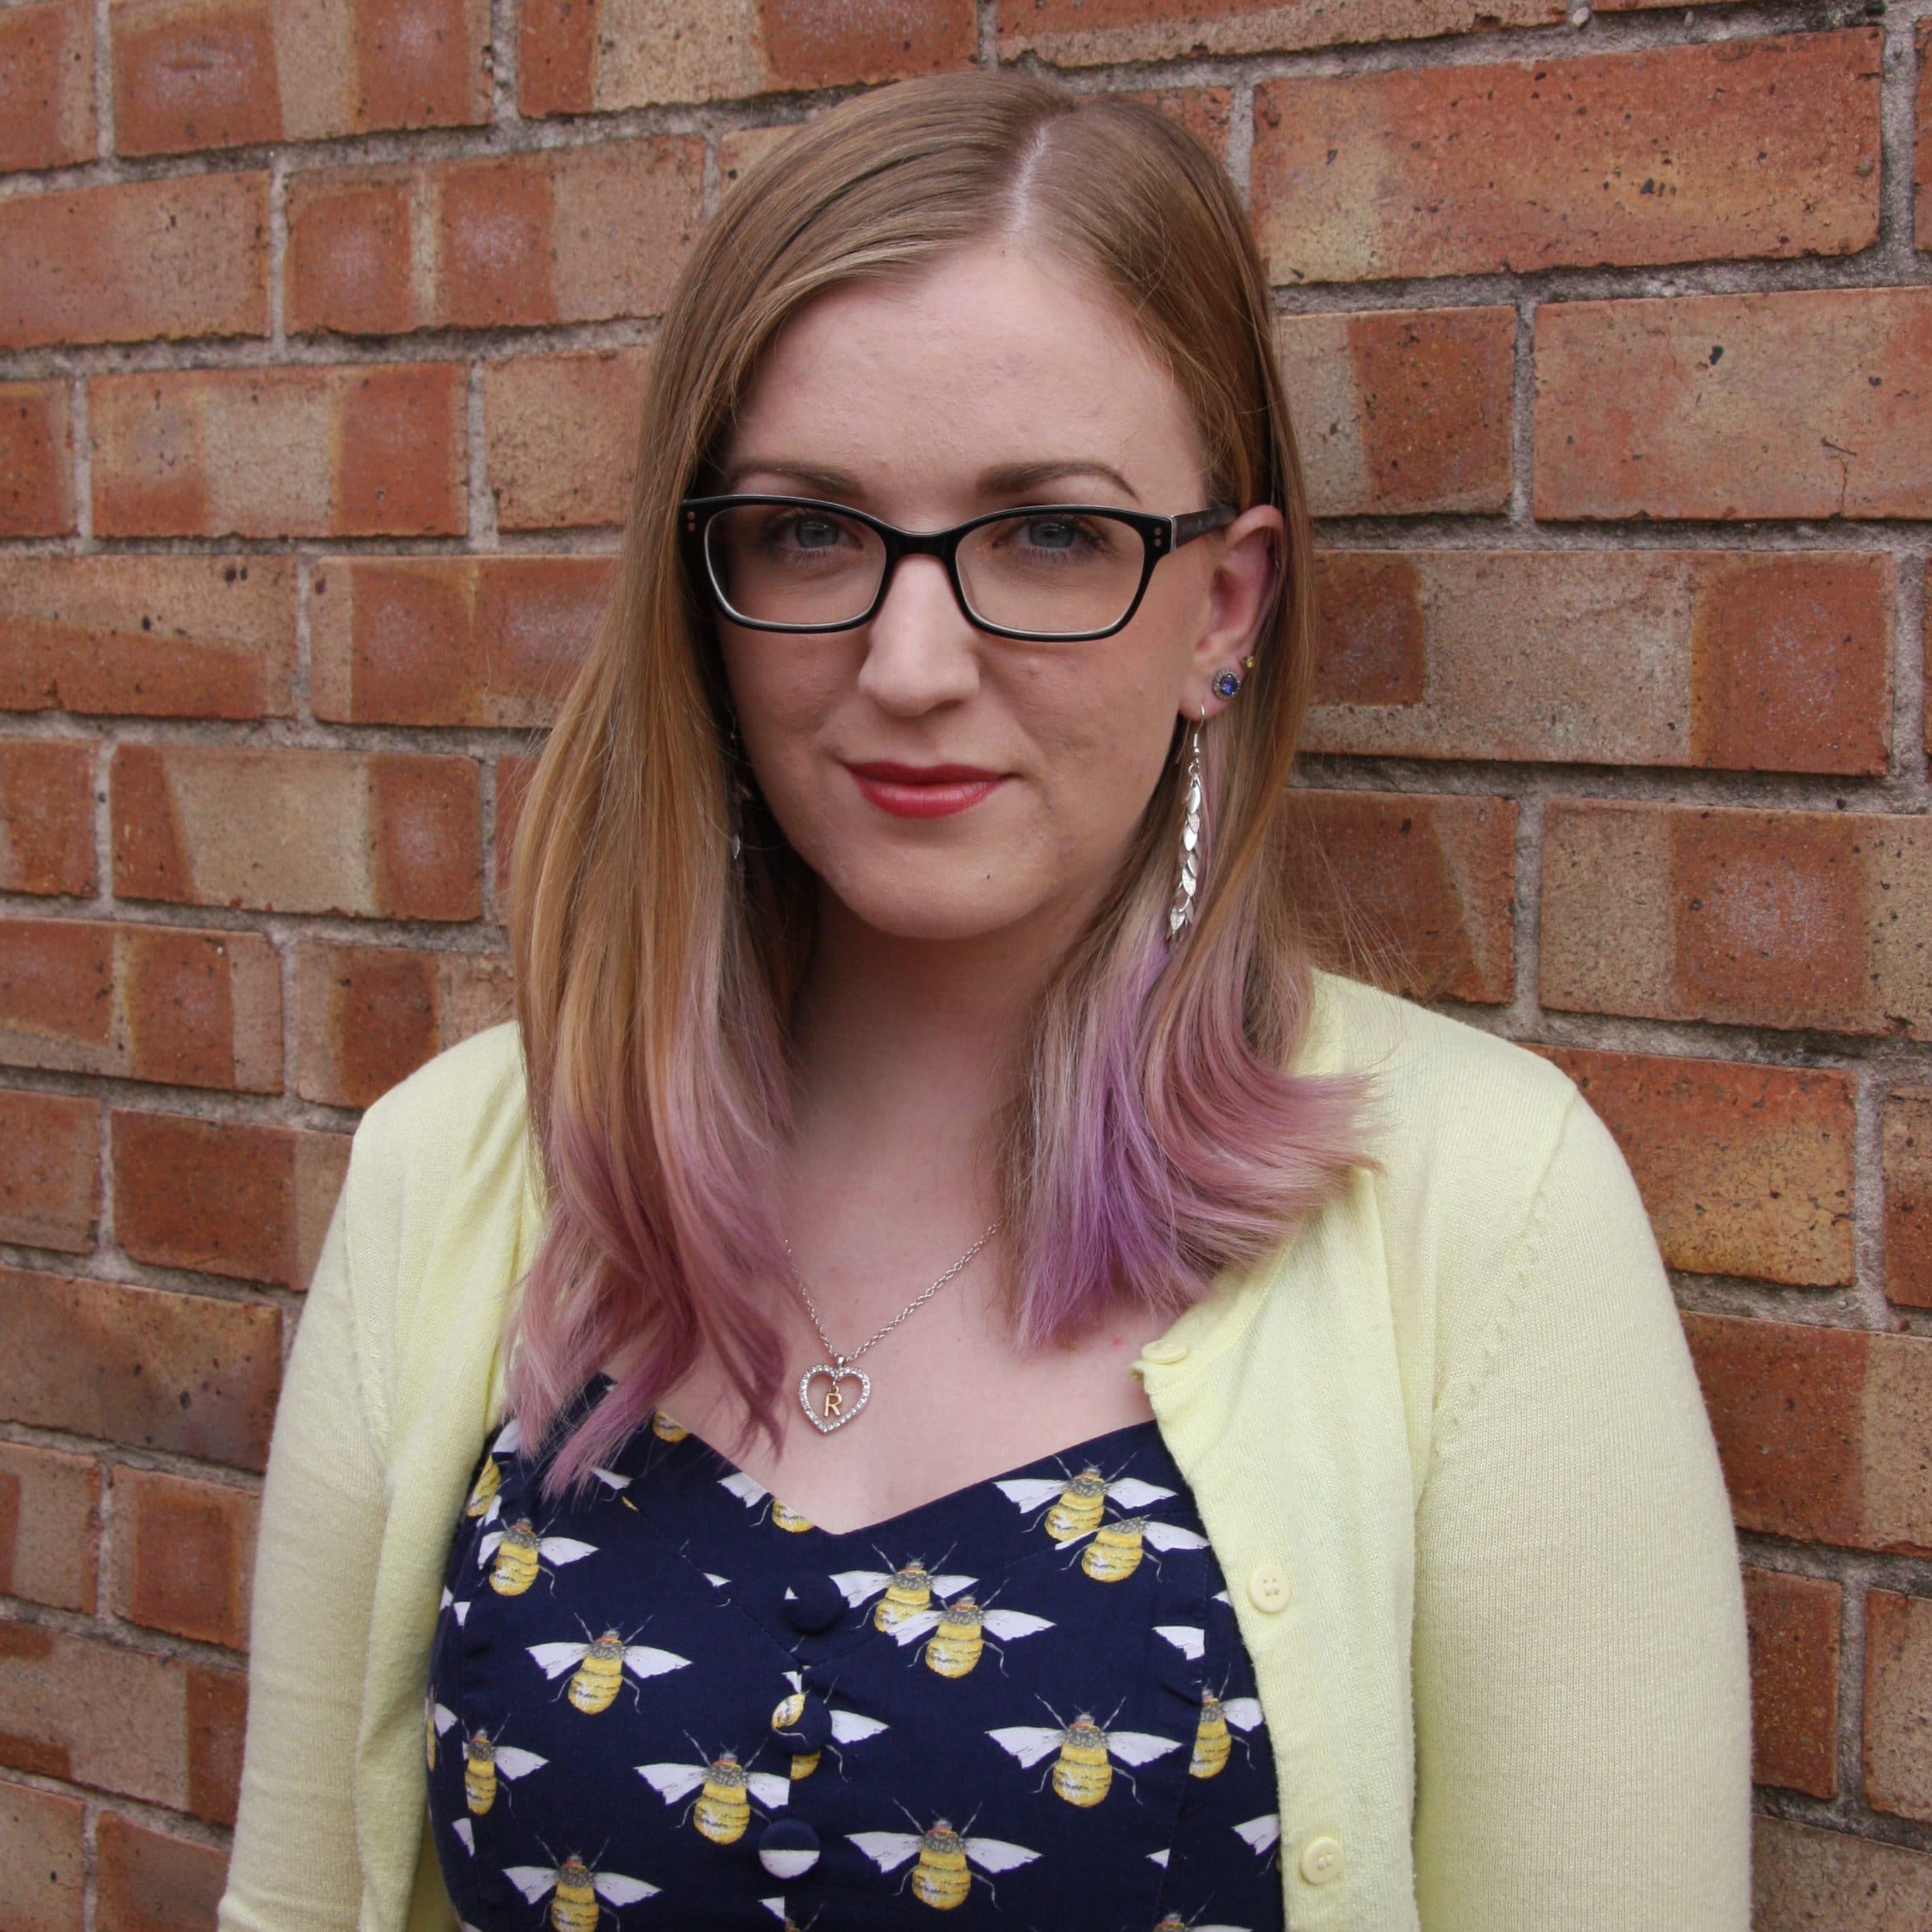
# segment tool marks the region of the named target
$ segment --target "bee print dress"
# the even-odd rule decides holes
[[[449,1895],[472,1932],[765,1932],[904,1928],[944,1912],[950,1926],[1059,1932],[1281,1932],[1275,1774],[1250,1665],[1224,1582],[1184,1481],[1152,1422],[1123,1428],[849,1534],[819,1530],[663,1414],[633,1437],[580,1504],[546,1509],[513,1423],[486,1450],[454,1540],[433,1647],[424,1730],[434,1842]],[[611,1385],[599,1376],[579,1399],[599,1401]]]

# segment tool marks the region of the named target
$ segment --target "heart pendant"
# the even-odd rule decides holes
[[[851,1422],[862,1411],[870,1396],[870,1381],[865,1373],[852,1366],[821,1363],[807,1368],[798,1384],[798,1400],[807,1419],[821,1434],[829,1435]],[[812,1384],[822,1378],[825,1384],[817,1408],[814,1408]],[[856,1396],[847,1395],[845,1385],[853,1381],[858,1384]]]

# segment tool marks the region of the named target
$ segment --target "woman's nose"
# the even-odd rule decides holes
[[[860,686],[883,709],[910,715],[971,695],[978,684],[978,635],[954,597],[944,564],[937,558],[913,555],[902,557],[880,607],[867,627],[868,650],[859,677]]]

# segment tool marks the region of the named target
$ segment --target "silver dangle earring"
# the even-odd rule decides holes
[[[1169,938],[1170,946],[1192,918],[1197,879],[1197,861],[1201,828],[1203,794],[1200,763],[1200,725],[1204,720],[1204,702],[1201,719],[1190,724],[1190,745],[1184,780],[1185,802],[1181,838],[1181,853],[1177,887],[1169,914]]]
[[[745,756],[735,711],[732,715],[726,749],[726,757],[731,795],[732,829],[729,838],[729,854],[733,863],[739,862],[742,850],[742,828],[752,794],[743,777]]]

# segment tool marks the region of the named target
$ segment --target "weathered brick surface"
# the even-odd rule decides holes
[[[514,557],[482,559],[342,558],[323,561],[312,580],[310,610],[312,701],[317,717],[347,722],[524,727],[548,724],[587,647],[608,590],[611,564],[603,557]]]
[[[1316,698],[1303,742],[1309,749],[1377,755],[1883,773],[1889,746],[1893,562],[1882,554],[1818,551],[1783,555],[1646,550],[1324,551],[1318,561],[1320,606]]]
[[[458,534],[464,527],[463,370],[445,364],[179,371],[97,377],[89,383],[95,529],[103,535],[292,537]]]
[[[116,147],[123,154],[145,154],[346,135],[388,128],[422,128],[479,123],[488,117],[488,0],[310,0],[299,9],[266,0],[113,0],[111,10]]]
[[[63,381],[0,383],[0,537],[39,537],[66,534],[75,527],[69,391]]]
[[[306,1099],[343,1106],[365,1107],[425,1061],[463,1039],[512,1017],[514,983],[507,955],[316,943],[305,943],[298,953],[296,979],[297,1090]]]
[[[97,1537],[101,1490],[98,1466],[90,1458],[11,1442],[0,1442],[0,1593],[90,1615],[95,1610]]]
[[[347,1166],[350,1135],[129,1110],[116,1110],[111,1121],[117,1240],[125,1252],[143,1261],[296,1289],[307,1286]]]
[[[1914,187],[1915,232],[1917,244],[1920,250],[1932,249],[1932,60],[1928,60],[1928,49],[1932,47],[1932,21],[1920,20],[1915,34],[1919,72],[1916,99]]]
[[[1302,283],[1763,256],[1847,254],[1869,245],[1878,235],[1881,34],[1859,29],[1596,56],[1275,79],[1256,90],[1253,208],[1274,281]]]
[[[1837,1795],[1836,1746],[1842,1592],[1839,1585],[1823,1579],[1747,1565],[1743,1572],[1753,1695],[1751,1718],[1754,1781],[1828,1799]]]
[[[637,449],[639,415],[650,364],[647,351],[620,350],[551,357],[519,357],[486,364],[483,380],[487,472],[500,528],[517,531],[620,524],[626,514]]]
[[[1510,907],[1514,889],[1514,804],[1504,799],[1310,789],[1294,794],[1295,833],[1289,842],[1289,869],[1313,940],[1344,968],[1415,996],[1499,1003],[1510,996],[1514,954]]]
[[[94,153],[94,53],[93,10],[86,0],[43,0],[43,3],[18,5],[0,12],[0,170],[39,169],[78,163]]]
[[[183,176],[0,200],[0,256],[9,265],[0,285],[0,349],[54,343],[265,334],[267,328],[268,176],[254,173]]]
[[[1618,1140],[1642,1191],[1665,1260],[1680,1269],[1821,1286],[1847,1284],[1855,1278],[1855,1088],[1849,1076],[1753,1064],[1579,1049],[1543,1050],[1571,1076]]]
[[[1923,1448],[1932,1425],[1932,1339],[1757,1318],[1688,1312],[1683,1318],[1721,1456],[1735,1518],[1742,1529],[1861,1549],[1925,1554],[1932,1550],[1932,1470]]]
[[[0,1872],[8,1875],[8,1906],[11,1932],[83,1932],[85,1861],[84,1834],[85,1807],[81,1801],[0,1779]]]
[[[773,3],[720,6],[712,0],[524,0],[519,11],[518,106],[526,116],[609,110],[875,83],[972,65],[978,49],[974,0],[881,0],[859,9]]]
[[[1922,1822],[1932,1821],[1932,1598],[1875,1589],[1867,1593],[1865,1606],[1864,1796],[1874,1808]]]
[[[1671,1019],[1932,1038],[1932,823],[1922,816],[1695,807],[1644,804],[1554,801],[1546,814],[1540,964],[1541,998],[1547,1006]]]
[[[166,1449],[258,1471],[265,1466],[270,1421],[280,1383],[280,1314],[272,1306],[0,1267],[0,1417],[143,1448]]]
[[[1932,514],[1932,468],[1923,459],[1932,432],[1932,288],[1809,290],[1606,302],[1545,302],[1536,312],[1535,514],[1548,519],[1926,517]]]
[[[116,1813],[104,1814],[97,1828],[97,1886],[96,1932],[207,1932],[224,1889],[227,1861],[224,1853],[210,1846],[148,1829]]]
[[[122,1466],[115,1470],[113,1483],[114,1536],[111,1599],[115,1614],[135,1623],[179,1636],[239,1649],[246,1649],[259,1499],[254,1492],[238,1487]]]
[[[0,1090],[0,1241],[83,1253],[94,1247],[100,1200],[99,1154],[101,1104],[91,1098],[63,1094]]]
[[[121,897],[283,911],[333,913],[382,918],[459,920],[476,917],[480,858],[478,767],[469,759],[425,754],[121,744],[111,766],[114,892]]]
[[[1885,1200],[1885,1283],[1889,1299],[1903,1306],[1932,1308],[1932,1088],[1901,1088],[1886,1097],[1883,1113],[1883,1159]]]
[[[92,782],[95,747],[86,740],[0,739],[0,889],[45,895],[89,896],[95,888]]]
[[[0,555],[0,708],[243,719],[288,715],[295,630],[296,574],[288,560],[271,557]]]
[[[1932,1855],[1876,1840],[1760,1814],[1753,1821],[1753,1932],[1918,1932],[1932,1914]]]
[[[281,1089],[282,1006],[278,964],[273,946],[259,934],[70,919],[39,920],[15,917],[0,921],[0,1063],[218,1089],[275,1093]]]

